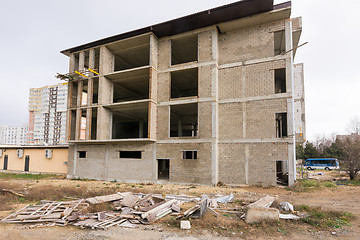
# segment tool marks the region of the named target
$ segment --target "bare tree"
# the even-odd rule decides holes
[[[341,150],[342,154],[342,159],[341,159],[343,167],[345,168],[348,173],[351,180],[355,179],[357,174],[360,170],[360,121],[358,117],[353,117],[348,125],[348,130],[351,135],[344,136],[340,139],[338,139],[337,143]]]
[[[356,134],[360,135],[360,118],[358,116],[354,116],[349,122],[347,126],[347,130],[349,134]]]

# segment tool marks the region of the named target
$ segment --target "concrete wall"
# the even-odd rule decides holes
[[[155,179],[153,168],[154,162],[154,150],[155,144],[151,143],[115,143],[113,144],[84,144],[70,145],[69,152],[69,156],[72,160],[69,166],[68,177],[77,177],[101,180],[115,180],[125,182],[149,182]],[[142,151],[142,159],[126,159],[120,158],[120,151]],[[86,151],[86,158],[79,158],[79,151]]]
[[[46,148],[18,148],[25,150],[22,158],[17,158],[17,149],[13,148],[0,148],[3,150],[3,154],[0,158],[0,169],[3,169],[5,155],[9,156],[8,157],[8,166],[7,170],[12,171],[24,171],[25,165],[25,157],[29,156],[30,159],[29,164],[29,172],[38,173],[54,173],[65,174],[67,173],[68,153],[68,148],[52,148],[53,153],[51,159],[47,159],[45,156],[45,152]]]

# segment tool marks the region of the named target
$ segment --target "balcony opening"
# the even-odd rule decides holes
[[[71,81],[71,107],[77,107],[77,103],[78,89],[78,81]]]
[[[286,69],[284,68],[280,69],[275,69],[274,73],[275,83],[275,93],[285,93],[286,91]]]
[[[133,107],[124,109],[113,112],[112,138],[113,139],[123,139],[144,138],[148,138],[148,108],[142,107]]]
[[[142,157],[142,152],[140,151],[120,151],[119,157],[121,158],[134,159],[141,159]]]
[[[82,109],[81,111],[81,115],[80,130],[80,134],[79,139],[82,140],[86,140],[86,131],[87,119],[86,115],[87,115],[86,109]]]
[[[181,64],[184,63],[198,61],[198,35],[196,34],[197,35],[193,35],[185,37],[174,39],[171,42],[171,65]]]
[[[196,103],[191,103],[193,104],[188,104],[174,105],[170,107],[170,137],[196,137],[198,134],[198,104]]]
[[[71,114],[70,117],[70,125],[69,140],[75,140],[76,130],[76,116],[77,118],[76,110],[71,110],[70,113]]]
[[[96,140],[97,138],[97,108],[92,108],[91,111],[91,140]]]
[[[98,79],[97,77],[93,79],[92,97],[92,102],[93,104],[97,104],[98,102],[98,98],[99,82],[99,77]]]
[[[108,45],[107,48],[111,51],[114,56],[115,61],[114,66],[114,72],[121,71],[129,69],[136,68],[144,66],[148,66],[150,63],[150,36],[149,35],[145,36],[141,36],[133,38],[130,40],[125,40],[113,43]]]
[[[149,99],[149,79],[150,77],[148,68],[143,70],[135,71],[130,74],[124,75],[118,78],[114,77],[112,79],[114,88],[113,95],[113,102],[115,103],[127,101],[140,100],[145,99]]]
[[[180,71],[172,72],[171,73],[171,98],[178,98],[185,97],[198,96],[198,68],[193,68],[195,69],[189,69]]]
[[[86,106],[88,101],[87,102],[88,90],[88,79],[84,79],[82,83],[83,83],[81,97],[81,106]]]
[[[276,137],[279,138],[286,137],[288,136],[287,123],[287,114],[286,112],[284,113],[276,113]]]
[[[280,55],[285,53],[285,31],[284,30],[280,31],[274,32],[274,55]]]

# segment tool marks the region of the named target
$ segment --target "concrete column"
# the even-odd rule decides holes
[[[79,140],[80,136],[80,132],[81,120],[81,109],[76,109],[76,120],[75,135],[75,140]]]
[[[76,54],[72,53],[70,55],[69,71],[71,73],[73,73],[75,70],[75,55]]]
[[[288,148],[289,164],[288,163],[289,171],[289,186],[293,185],[296,178],[296,149],[295,151],[296,146],[295,125],[294,127],[295,122],[294,97],[294,92],[293,69],[293,51],[291,51],[285,56],[287,57],[286,64],[287,91],[291,93],[291,99],[288,99],[287,105],[288,107],[287,111],[288,127],[288,133],[291,137],[292,141],[289,144]],[[285,50],[288,51],[293,49],[292,30],[292,23],[290,18],[289,20],[285,22]]]
[[[98,109],[97,129],[97,139],[100,140],[107,140],[111,139],[112,123],[112,112],[106,108],[100,107]]]
[[[79,53],[79,71],[84,71],[85,57],[85,52],[83,51]]]
[[[211,82],[212,90],[211,88],[212,97],[216,98],[212,103],[212,151],[211,155],[212,161],[211,167],[212,177],[212,184],[216,186],[219,181],[219,152],[218,148],[219,143],[219,139],[218,108],[218,73],[219,55],[218,32],[214,29],[211,33],[211,47],[212,45],[211,54],[211,59],[216,61],[216,64],[212,66]],[[198,47],[201,49],[201,46]]]

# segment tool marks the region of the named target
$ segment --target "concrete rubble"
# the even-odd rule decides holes
[[[137,227],[138,224],[150,224],[170,214],[177,219],[202,218],[206,212],[209,212],[217,218],[221,214],[238,214],[245,218],[245,223],[252,223],[264,221],[277,221],[280,219],[299,219],[300,217],[293,214],[280,214],[279,210],[275,208],[270,208],[276,197],[268,196],[264,197],[253,203],[247,203],[243,206],[235,208],[229,208],[223,207],[234,199],[233,195],[219,197],[211,199],[206,195],[202,195],[201,198],[197,197],[181,195],[169,195],[133,193],[129,192],[121,193],[119,193],[103,196],[60,202],[43,200],[40,204],[34,205],[28,205],[1,220],[1,223],[33,224],[29,227],[60,226],[74,225],[82,228],[101,229],[105,230],[110,227],[117,226],[131,228]],[[107,211],[91,213],[91,206],[108,203],[112,207],[112,211]],[[180,229],[191,229],[190,221],[180,221]],[[280,204],[280,207],[294,209],[290,203]]]

